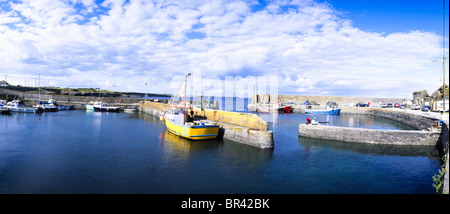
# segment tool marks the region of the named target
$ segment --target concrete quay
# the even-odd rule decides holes
[[[231,112],[216,110],[207,110],[209,109],[202,110],[194,107],[194,116],[203,120],[207,120],[214,124],[219,125],[219,138],[223,138],[247,145],[263,149],[270,149],[274,148],[273,132],[268,129],[268,124],[258,116],[254,114]],[[158,117],[164,114],[167,104],[145,101],[140,107],[140,111]]]
[[[321,125],[312,125],[300,124],[299,127],[298,135],[304,137],[351,142],[374,144],[413,145],[432,145],[436,146],[442,155],[446,157],[446,163],[441,167],[444,169],[442,194],[449,194],[449,152],[448,148],[449,140],[449,134],[448,130],[449,124],[449,115],[445,113],[444,122],[441,128],[437,129],[431,127],[431,123],[440,119],[442,113],[436,112],[426,112],[418,110],[387,108],[367,108],[363,107],[359,108],[355,107],[343,107],[340,114],[369,114],[396,120],[400,122],[414,127],[419,130],[381,130],[341,127]]]
[[[362,114],[373,115],[390,119],[398,121],[405,124],[413,127],[419,130],[427,130],[431,128],[431,123],[440,119],[441,113],[437,112],[415,110],[394,108],[383,108],[361,107],[342,107],[340,114]],[[447,113],[444,120],[448,122],[449,118]]]
[[[434,112],[425,112],[414,110],[397,109],[393,108],[347,107],[343,107],[341,110],[341,114],[365,114],[378,116],[398,121],[416,128],[418,130],[381,130],[341,127],[323,125],[319,126],[300,124],[298,134],[299,136],[322,139],[333,140],[337,140],[347,142],[354,142],[380,144],[415,145],[436,145],[442,148],[448,139],[448,131],[447,126],[437,129],[432,127],[432,122],[438,121],[440,117],[440,113]],[[448,113],[443,123],[448,124]]]
[[[298,135],[302,137],[306,137],[327,140],[333,140],[347,142],[353,142],[373,144],[384,144],[407,145],[436,145],[441,134],[440,130],[426,131],[392,130],[384,130],[360,128],[342,127],[337,126],[315,125],[300,124],[299,127]]]

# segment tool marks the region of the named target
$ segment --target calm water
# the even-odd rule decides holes
[[[0,115],[0,193],[257,193],[431,193],[435,193],[432,183],[432,176],[438,172],[440,163],[434,147],[412,147],[374,146],[298,138],[297,133],[298,125],[305,120],[305,114],[259,114],[262,118],[269,122],[270,129],[274,131],[275,148],[271,150],[262,150],[226,140],[214,141],[191,142],[175,136],[167,132],[163,123],[153,116],[137,114],[89,112],[83,111],[66,111],[68,112],[46,113],[41,115],[27,114]],[[335,125],[378,128],[385,129],[409,129],[403,125],[393,121],[375,117],[342,115],[340,116],[317,116],[318,121],[327,121]]]

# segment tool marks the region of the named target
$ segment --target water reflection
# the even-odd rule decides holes
[[[201,166],[196,164],[200,159],[203,165],[204,164],[216,163],[216,166],[208,166],[215,168],[230,168],[236,170],[243,170],[232,167],[243,166],[244,164],[246,170],[251,170],[266,165],[271,158],[272,158],[273,150],[264,150],[225,139],[219,139],[195,141],[180,137],[171,133],[164,128],[158,134],[158,146],[161,157],[161,162],[162,166],[173,169],[179,172],[184,172],[190,168],[195,168],[206,167],[205,165]],[[160,121],[157,117],[151,115],[138,113],[129,115],[134,118],[140,118],[146,121],[159,124],[164,127],[164,122]],[[227,165],[222,167],[218,165]]]
[[[185,154],[200,152],[207,149],[212,149],[217,148],[220,142],[221,141],[215,140],[211,140],[193,141],[173,134],[166,130],[165,132],[160,133],[160,136],[159,141],[160,145],[164,145],[164,148],[168,151],[172,153]]]
[[[164,156],[172,161],[180,161],[185,162],[190,158],[204,155],[208,153],[214,154],[213,158],[227,159],[236,162],[246,163],[247,167],[249,167],[263,164],[271,158],[274,150],[261,150],[261,149],[245,145],[225,139],[217,140],[216,139],[212,140],[194,141],[177,136],[166,130],[166,131],[160,134],[159,143],[162,147],[165,154]]]

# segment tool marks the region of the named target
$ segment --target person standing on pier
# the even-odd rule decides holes
[[[444,122],[444,114],[442,111],[439,122],[439,126],[442,127],[442,123]]]

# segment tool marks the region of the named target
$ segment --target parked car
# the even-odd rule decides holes
[[[402,104],[401,106],[400,104],[400,109],[405,109],[406,107],[406,105]]]
[[[412,107],[409,109],[414,110],[419,110],[420,108],[420,106],[418,105],[414,104],[410,106]]]
[[[431,108],[427,105],[423,105],[422,107],[422,111],[429,111],[430,109]]]
[[[355,105],[358,107],[368,107],[369,105],[365,103],[360,103],[362,102],[358,103]]]
[[[388,103],[387,106],[388,108],[392,108],[393,107],[392,103]]]
[[[399,103],[395,103],[394,106],[396,108],[400,108],[400,104]]]
[[[381,104],[380,107],[383,108],[387,108],[387,104]]]

